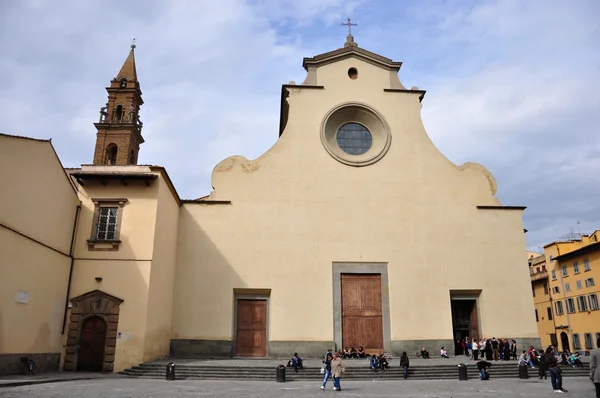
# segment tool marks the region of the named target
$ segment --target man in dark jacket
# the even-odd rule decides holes
[[[543,350],[540,350],[539,353],[539,374],[538,372],[539,379],[543,379],[541,378],[547,379],[547,374],[546,374],[548,367],[547,363],[546,362],[546,355]]]
[[[551,382],[554,392],[568,392],[562,386],[562,376],[561,376],[557,361],[555,357],[553,349],[549,347],[546,351],[545,358],[546,363],[548,367],[551,377]]]
[[[400,367],[404,368],[403,369],[403,374],[405,380],[407,377],[407,372],[409,365],[409,359],[406,352],[403,352],[401,357],[400,360]]]
[[[492,365],[493,364],[484,360],[480,360],[482,361],[477,362],[477,367],[479,371],[480,379],[481,380],[489,380],[489,373],[487,372],[487,368],[491,367]]]

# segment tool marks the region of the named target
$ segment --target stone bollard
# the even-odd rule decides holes
[[[286,380],[286,369],[284,365],[279,365],[276,370],[276,381],[279,382],[284,383]]]
[[[171,362],[166,365],[166,380],[175,380],[175,371],[176,367],[174,363]]]
[[[528,369],[527,365],[525,365],[521,364],[520,366],[519,364],[519,370],[518,375],[519,373],[519,379],[527,379],[529,378],[528,373]]]
[[[458,379],[462,381],[464,380],[468,380],[467,372],[467,368],[465,364],[463,363],[462,363],[458,365]]]

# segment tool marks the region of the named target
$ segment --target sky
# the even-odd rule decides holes
[[[141,110],[145,142],[140,149],[139,164],[164,165],[182,198],[195,198],[211,193],[210,176],[214,165],[230,155],[241,155],[253,160],[273,145],[278,138],[280,85],[305,80],[302,58],[341,48],[348,30],[340,24],[349,17],[359,25],[352,29],[358,46],[403,63],[399,76],[405,86],[428,90],[421,109],[425,127],[434,144],[454,163],[479,162],[491,171],[498,183],[497,196],[504,205],[528,206],[523,216],[528,248],[537,252],[545,244],[575,232],[588,233],[600,227],[600,4],[597,0],[493,1],[443,0],[415,1],[322,0],[118,1],[0,1],[0,133],[51,139],[65,168],[92,162],[99,108],[106,103],[106,87],[125,61],[132,38],[137,38],[136,65],[145,103]]]

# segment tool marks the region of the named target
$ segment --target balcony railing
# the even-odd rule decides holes
[[[540,271],[538,272],[530,272],[530,277],[532,281],[535,281],[543,279],[548,279],[548,272],[546,271]]]

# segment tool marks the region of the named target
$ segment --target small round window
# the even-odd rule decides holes
[[[337,143],[342,150],[348,154],[353,155],[360,155],[366,153],[371,148],[372,142],[372,136],[368,129],[362,125],[357,123],[346,123],[337,131]]]

